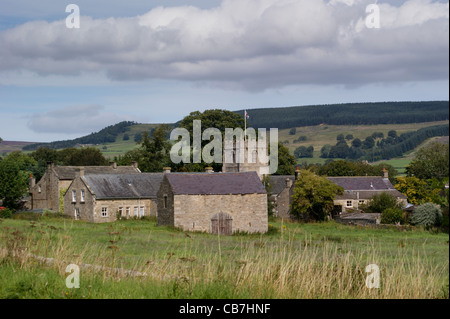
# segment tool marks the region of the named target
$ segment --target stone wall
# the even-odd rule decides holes
[[[174,226],[187,231],[198,231],[211,232],[211,218],[216,214],[221,212],[228,214],[232,217],[232,232],[264,233],[268,231],[267,194],[247,194],[245,195],[175,195],[173,212],[174,218]]]
[[[168,181],[164,178],[160,186],[160,188],[157,194],[157,224],[160,226],[174,226],[174,196],[172,190]],[[165,207],[164,202],[164,197],[167,196],[167,207]]]
[[[95,196],[92,195],[80,177],[77,177],[72,183],[68,189],[64,197],[64,213],[70,217],[75,218],[75,209],[78,208],[79,212],[79,219],[82,220],[98,223],[107,222],[112,222],[116,221],[119,210],[122,207],[122,218],[133,217],[135,212],[135,207],[138,207],[138,217],[139,215],[139,207],[144,207],[144,216],[156,216],[156,202],[149,199],[112,199],[96,200]],[[81,190],[85,190],[85,201],[81,203]],[[72,191],[76,190],[76,202],[72,202]],[[107,208],[107,216],[103,218],[102,213],[102,207]],[[127,216],[127,208],[129,208],[129,216]]]
[[[276,198],[276,200],[274,204],[276,205],[277,216],[278,218],[289,219],[291,218],[290,212],[291,210],[290,204],[292,203],[293,187],[289,188],[287,187],[283,189],[283,190]]]

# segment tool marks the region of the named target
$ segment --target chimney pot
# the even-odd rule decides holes
[[[114,169],[117,169],[117,162],[113,161],[114,162],[110,162],[110,166]]]
[[[300,170],[297,168],[295,172],[295,180],[298,180],[300,176]]]
[[[131,164],[131,166],[135,168],[136,169],[138,169],[138,162],[136,161],[132,161]]]

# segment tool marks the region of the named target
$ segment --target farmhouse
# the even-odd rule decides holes
[[[37,184],[36,181],[32,176],[30,179],[30,202],[28,205],[30,209],[49,209],[55,211],[62,210],[61,204],[62,195],[67,189],[75,178],[77,173],[80,169],[80,167],[74,166],[56,166],[51,162],[47,164],[47,169],[43,176]],[[84,166],[84,172],[86,175],[93,174],[136,174],[141,172],[135,162],[130,166],[117,166],[114,161],[110,166]]]
[[[97,174],[85,175],[82,169],[78,175],[72,182],[68,188],[64,196],[64,213],[76,219],[85,220],[93,222],[114,222],[118,217],[123,218],[151,216],[157,216],[157,211],[156,196],[163,177],[163,173],[120,174]]]
[[[333,177],[326,177],[331,181],[344,189],[344,193],[335,198],[334,204],[338,212],[346,213],[359,210],[362,205],[368,204],[370,200],[374,195],[386,192],[392,195],[406,208],[407,202],[407,197],[395,189],[388,177],[388,172],[384,171],[382,176]],[[292,198],[295,180],[301,177],[297,169],[295,175],[277,176],[270,176],[270,182],[272,186],[270,193],[270,199],[273,203],[275,216],[286,219],[290,217],[290,206],[292,203]]]
[[[335,206],[339,207],[342,213],[357,210],[363,205],[368,204],[370,200],[373,196],[384,192],[390,194],[395,197],[405,208],[407,204],[407,197],[395,189],[388,177],[388,172],[384,170],[384,176],[345,177],[328,177],[328,179],[337,185],[343,187],[344,191],[343,195],[338,195],[334,202]]]
[[[256,172],[226,173],[212,173],[210,169],[208,173],[165,173],[157,198],[158,212],[157,225],[169,225],[188,231],[201,231],[216,234],[230,235],[235,232],[264,233],[268,231],[267,198],[267,193]]]

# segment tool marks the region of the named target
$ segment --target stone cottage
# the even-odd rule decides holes
[[[165,173],[157,198],[158,212],[158,225],[170,225],[188,231],[201,231],[215,234],[230,235],[235,232],[264,233],[268,231],[267,197],[267,193],[256,172],[226,173],[212,173],[209,169],[209,173]]]
[[[76,219],[84,220],[92,222],[114,222],[118,217],[125,218],[151,216],[157,216],[157,207],[156,200],[157,192],[162,182],[163,174],[159,173],[123,174],[95,174],[85,175],[82,169],[79,174],[72,182],[68,188],[64,196],[64,213]]]
[[[55,211],[63,210],[62,203],[62,196],[75,178],[77,173],[80,169],[80,167],[74,166],[55,166],[52,162],[48,163],[46,171],[37,184],[35,178],[30,178],[30,201],[28,205],[30,209],[49,209]],[[141,173],[136,162],[135,162],[130,166],[119,166],[113,161],[110,166],[83,166],[85,175],[94,174],[136,174]]]
[[[407,197],[394,188],[388,177],[388,173],[386,170],[383,176],[365,176],[361,177],[357,176],[353,177],[328,177],[328,179],[337,185],[343,187],[344,191],[343,195],[338,195],[334,201],[334,205],[339,208],[342,213],[350,212],[355,210],[359,210],[360,206],[368,204],[374,195],[378,195],[384,192],[394,196],[403,207],[406,207],[407,203]]]

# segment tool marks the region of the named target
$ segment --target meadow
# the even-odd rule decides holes
[[[58,217],[24,214],[18,219],[4,219],[0,223],[0,298],[108,298],[129,298],[248,299],[272,298],[300,299],[421,298],[449,298],[449,234],[417,228],[401,231],[396,228],[380,229],[341,225],[334,222],[304,224],[271,220],[268,234],[235,234],[231,236],[220,236],[203,233],[186,233],[174,228],[157,226],[155,219],[119,221],[105,224],[95,224]],[[66,288],[66,267],[70,264],[80,265],[80,289]],[[380,288],[366,288],[366,267],[370,264],[377,264],[380,270]]]

